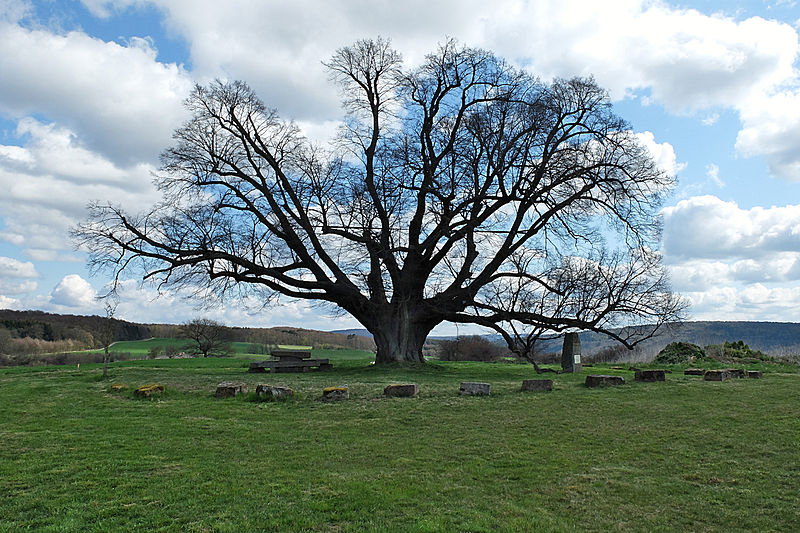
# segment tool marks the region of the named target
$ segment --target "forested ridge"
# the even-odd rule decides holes
[[[98,347],[97,335],[108,318],[99,316],[65,315],[34,311],[0,310],[0,353],[10,353],[78,350]],[[287,326],[266,328],[225,327],[226,338],[231,341],[248,342],[264,345],[286,344],[370,350],[374,349],[373,339],[355,335],[312,330]],[[114,341],[133,341],[154,337],[181,338],[181,325],[169,324],[141,324],[110,318],[114,325]]]

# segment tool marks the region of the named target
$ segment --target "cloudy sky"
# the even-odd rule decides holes
[[[102,307],[95,298],[108,280],[88,273],[83,252],[75,250],[68,236],[69,228],[84,218],[88,200],[111,200],[137,212],[159,198],[150,180],[159,156],[183,118],[182,101],[194,83],[220,78],[246,80],[269,106],[296,121],[311,138],[323,138],[334,130],[340,111],[337,92],[329,83],[321,61],[358,38],[387,36],[412,66],[446,37],[491,50],[542,77],[592,75],[609,91],[618,113],[628,120],[662,166],[676,172],[680,184],[663,209],[664,229],[663,252],[676,289],[692,302],[693,320],[800,320],[800,6],[795,0],[646,1],[642,0],[423,1],[419,0],[249,0],[83,0],[2,0],[0,10],[0,308],[34,309],[77,314],[98,313]],[[180,322],[203,313],[232,325],[297,325],[326,329],[357,325],[346,317],[334,320],[303,304],[287,302],[279,308],[261,309],[258,302],[232,303],[211,311],[199,309],[178,294],[157,294],[131,280],[123,282],[118,317],[141,322]]]

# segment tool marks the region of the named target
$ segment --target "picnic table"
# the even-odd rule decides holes
[[[321,359],[311,359],[311,354],[310,350],[273,350],[271,354],[273,358],[269,360],[251,362],[249,372],[265,372],[269,371],[277,373],[299,373],[313,371],[327,371],[332,369],[332,365],[327,358]]]

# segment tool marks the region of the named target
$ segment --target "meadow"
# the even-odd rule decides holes
[[[100,365],[0,368],[0,531],[733,531],[800,531],[800,374],[794,366],[760,365],[764,378],[711,383],[674,369],[665,383],[633,383],[633,371],[599,365],[576,374],[536,376],[530,364],[437,362],[421,367],[374,367],[369,352],[315,350],[314,357],[330,357],[334,371],[302,374],[247,374],[248,362],[264,356],[242,354],[225,358],[121,361],[111,364],[109,380],[102,380]],[[228,399],[214,398],[216,384],[223,381],[288,385],[296,391],[295,398],[279,403],[255,402],[252,394]],[[618,388],[588,389],[582,383],[589,372],[623,375],[628,383]],[[421,387],[416,398],[384,398],[381,391],[390,383],[413,383]],[[491,382],[491,397],[461,397],[458,393],[460,381]],[[348,385],[352,398],[336,403],[316,402],[324,386]],[[554,390],[548,393],[520,392],[522,379],[553,378]],[[167,392],[151,399],[135,399],[132,389],[146,383],[163,383]],[[112,392],[111,384],[124,384],[124,390]]]

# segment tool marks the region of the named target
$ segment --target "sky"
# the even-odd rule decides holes
[[[342,114],[337,90],[329,81],[322,63],[337,49],[361,38],[388,37],[411,68],[447,37],[490,50],[543,79],[591,75],[608,91],[617,113],[626,119],[661,167],[676,174],[679,183],[661,211],[664,227],[662,251],[675,290],[690,302],[690,320],[800,321],[800,5],[794,0],[653,1],[639,0],[446,1],[412,0],[259,0],[82,0],[0,1],[0,308],[33,309],[72,314],[101,314],[108,276],[88,272],[85,252],[74,248],[68,230],[86,218],[86,204],[92,200],[112,201],[132,212],[142,211],[160,199],[152,180],[160,155],[185,117],[182,103],[195,83],[205,84],[217,78],[246,80],[267,105],[298,124],[309,138],[323,140],[332,134]],[[291,325],[326,330],[359,326],[351,317],[332,318],[307,303],[287,301],[268,308],[258,301],[230,301],[214,306],[165,289],[160,293],[130,277],[122,279],[117,317],[143,323],[179,323],[201,315],[237,326]],[[443,324],[434,333],[451,334],[455,328]]]

